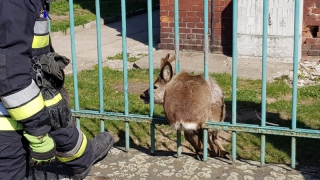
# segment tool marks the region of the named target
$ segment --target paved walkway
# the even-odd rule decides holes
[[[320,163],[315,166],[304,166],[300,167],[296,170],[292,169],[286,165],[280,164],[268,164],[260,168],[260,162],[242,160],[232,163],[226,160],[218,158],[210,158],[210,156],[206,162],[196,160],[193,154],[182,154],[182,156],[177,158],[174,152],[156,152],[156,156],[150,156],[148,153],[141,150],[130,149],[128,153],[117,148],[113,148],[107,158],[95,165],[92,170],[91,175],[88,179],[93,178],[98,176],[105,177],[112,179],[121,179],[148,180],[163,179],[178,180],[182,179],[191,180],[213,179],[230,180],[287,180],[320,179],[319,168]]]
[[[94,166],[91,173],[86,179],[144,179],[148,180],[163,179],[190,179],[194,180],[199,179],[243,179],[248,180],[255,179],[259,180],[286,179],[319,179],[320,175],[320,164],[311,164],[298,166],[296,171],[283,164],[268,164],[264,167],[260,167],[258,162],[239,160],[233,164],[227,161],[214,158],[209,158],[207,162],[197,161],[192,154],[185,154],[181,157],[177,158],[174,156],[174,152],[156,152],[155,156],[148,155],[148,150],[140,150],[132,149],[128,152],[121,151],[121,148],[114,147],[106,158]],[[77,70],[90,69],[97,64],[96,29],[92,27],[77,31],[75,36],[76,50]],[[147,15],[141,14],[127,19],[127,43],[128,53],[135,54],[148,54]],[[108,56],[113,56],[122,52],[121,23],[120,21],[101,26],[102,42],[102,58],[105,63]],[[261,79],[261,61],[258,59],[238,59],[238,76],[244,78]],[[202,72],[203,66],[203,53],[195,52],[181,52],[181,69],[187,71]],[[209,54],[209,71],[217,73],[226,72],[231,74],[231,58],[227,56],[214,54]],[[173,51],[157,50],[156,46],[159,41],[159,11],[154,11],[153,15],[154,49],[154,68],[159,67],[160,58],[169,53],[173,54]],[[54,33],[52,39],[53,45],[58,53],[66,56],[71,59],[70,36]],[[284,63],[269,62],[267,75],[269,80],[287,73],[292,68],[292,64]],[[143,68],[148,68],[148,56],[136,61],[136,66]],[[67,74],[72,73],[71,64],[66,69]]]

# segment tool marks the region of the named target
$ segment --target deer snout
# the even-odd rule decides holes
[[[150,98],[149,91],[147,90],[140,95],[140,99],[142,99],[143,100],[145,104],[149,104],[150,100]]]

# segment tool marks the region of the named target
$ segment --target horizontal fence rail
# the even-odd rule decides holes
[[[315,138],[320,139],[320,131],[318,130],[296,128],[297,92],[297,81],[299,41],[299,14],[301,7],[300,0],[295,0],[294,35],[293,76],[292,99],[292,124],[291,128],[287,127],[266,126],[266,88],[267,84],[266,80],[268,27],[268,0],[263,0],[263,18],[262,51],[262,82],[261,111],[262,115],[261,120],[261,125],[243,124],[237,123],[237,63],[238,65],[237,56],[238,8],[238,0],[232,0],[233,14],[233,31],[232,35],[233,39],[232,56],[232,119],[231,123],[225,122],[207,122],[204,131],[204,145],[203,160],[207,161],[207,147],[208,129],[214,129],[232,131],[232,161],[236,160],[236,152],[237,148],[236,144],[237,132],[257,133],[261,135],[261,154],[260,161],[263,166],[265,162],[265,153],[266,135],[275,135],[292,137],[291,144],[291,165],[294,169],[296,162],[296,137],[311,138]],[[125,0],[121,0],[122,40],[124,94],[124,113],[105,112],[103,99],[104,95],[103,88],[103,74],[101,50],[100,13],[100,1],[96,0],[96,17],[98,62],[99,102],[100,104],[99,111],[89,110],[80,110],[79,99],[78,86],[77,69],[74,32],[74,23],[73,0],[69,0],[70,24],[70,33],[72,57],[72,64],[74,87],[74,101],[75,106],[72,112],[77,121],[77,127],[80,128],[80,118],[89,118],[100,119],[100,131],[105,131],[104,120],[110,120],[123,121],[125,124],[125,129],[126,151],[130,148],[129,139],[129,122],[150,123],[151,154],[155,152],[155,124],[168,124],[164,117],[154,117],[154,105],[153,82],[154,78],[153,73],[153,43],[152,20],[152,1],[148,0],[148,20],[149,70],[150,102],[150,115],[130,114],[129,110],[128,89],[127,51],[126,32],[126,8]],[[208,61],[207,56],[209,47],[208,8],[208,0],[204,0],[204,75],[207,80],[209,76],[208,71]],[[176,67],[176,73],[180,72],[179,35],[179,0],[174,0],[174,20]],[[182,151],[181,142],[181,132],[177,131],[177,155],[180,156]]]
[[[320,139],[320,130],[304,129],[297,128],[294,130],[290,128],[284,127],[266,126],[262,127],[258,125],[237,123],[236,125],[226,122],[207,122],[205,128],[229,131],[244,132],[254,133],[261,134],[276,135],[294,137],[313,138]],[[165,117],[151,117],[147,115],[133,114],[125,115],[122,113],[114,113],[110,112],[100,113],[97,111],[86,110],[82,110],[77,112],[75,111],[72,112],[73,116],[78,117],[87,118],[102,119],[107,120],[126,121],[144,123],[149,123],[169,125]]]

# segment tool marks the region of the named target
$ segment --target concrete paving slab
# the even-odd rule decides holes
[[[147,150],[143,150],[131,149],[127,152],[120,147],[111,150],[108,156],[93,167],[89,177],[86,178],[101,177],[107,177],[111,179],[154,180],[162,179],[179,180],[183,179],[196,180],[208,179],[237,180],[274,180],[278,179],[289,180],[294,180],[315,179],[319,178],[319,174],[315,172],[313,174],[308,171],[306,172],[307,169],[301,167],[300,171],[291,168],[287,165],[281,164],[267,164],[263,166],[260,166],[260,162],[245,160],[238,160],[232,163],[231,161],[220,158],[211,158],[210,156],[206,162],[197,160],[194,154],[184,154],[180,157],[176,156],[175,152],[165,151],[156,151],[154,155],[150,155]]]

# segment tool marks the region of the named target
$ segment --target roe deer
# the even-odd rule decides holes
[[[181,72],[173,76],[173,70],[171,64],[175,59],[175,55],[170,58],[168,53],[166,57],[161,59],[160,73],[154,84],[154,102],[157,104],[163,104],[165,116],[169,124],[176,130],[182,130],[186,139],[194,148],[197,154],[197,158],[201,161],[203,149],[203,127],[207,120],[222,122],[225,118],[226,110],[225,111],[224,95],[222,89],[217,84],[214,79],[210,78],[207,82],[203,76],[203,75],[192,76],[185,72]],[[208,131],[209,154],[212,156],[220,156],[226,158],[230,158],[229,154],[220,143],[218,139],[218,130],[209,130]],[[145,103],[149,103],[149,89],[148,89],[139,96]]]

